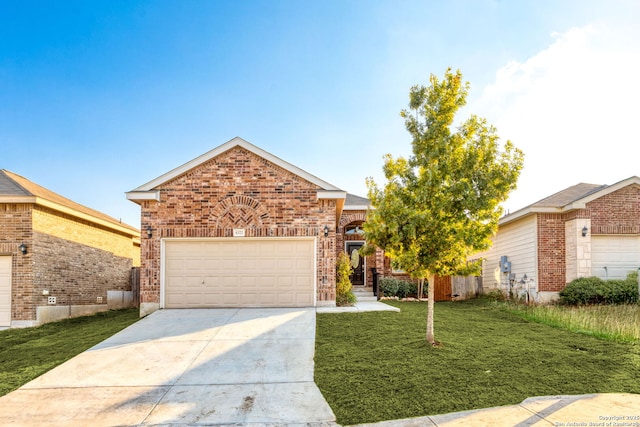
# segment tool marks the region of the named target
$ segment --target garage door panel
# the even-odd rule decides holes
[[[592,236],[592,275],[602,278],[617,279],[624,279],[629,272],[640,268],[640,236]]]
[[[164,281],[165,307],[279,307],[312,306],[314,302],[314,287],[315,267],[314,263],[315,241],[310,239],[301,240],[289,239],[246,239],[248,240],[165,241],[165,276]]]
[[[0,256],[0,327],[9,327],[11,323],[11,299],[12,257],[10,256]]]

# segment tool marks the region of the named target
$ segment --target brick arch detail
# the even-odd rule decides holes
[[[212,210],[212,216],[217,227],[220,228],[236,228],[252,226],[257,227],[261,227],[265,222],[269,222],[270,217],[267,209],[257,200],[245,195],[235,195],[226,198],[218,203]]]
[[[344,228],[347,225],[353,222],[358,221],[363,221],[363,223],[366,219],[366,213],[355,213],[351,214],[343,215],[341,218],[339,225],[340,228]]]

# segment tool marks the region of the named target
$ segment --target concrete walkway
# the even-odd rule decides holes
[[[103,342],[0,399],[0,425],[27,426],[119,426],[242,425],[268,426],[273,425],[334,426],[335,416],[314,382],[315,308],[294,309],[159,310]]]
[[[356,312],[384,311],[400,312],[400,309],[383,303],[378,301],[367,301],[363,302],[357,302],[354,306],[348,307],[317,307],[316,309],[317,313],[333,313]]]
[[[617,426],[640,427],[640,394],[591,394],[589,395],[537,397],[527,399],[518,405],[506,406],[447,414],[381,422],[380,423],[362,424],[353,427],[440,427],[485,426],[503,427],[550,426],[562,427],[573,426]]]

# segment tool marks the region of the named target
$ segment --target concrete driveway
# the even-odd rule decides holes
[[[94,347],[0,399],[0,425],[69,426],[232,425],[280,425],[325,426],[335,425],[335,416],[314,382],[315,308],[305,309],[239,309],[161,310],[156,312]]]

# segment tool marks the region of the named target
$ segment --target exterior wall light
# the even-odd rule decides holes
[[[586,237],[586,236],[588,232],[588,229],[585,225],[582,229],[582,236],[585,237]]]
[[[24,255],[28,254],[27,253],[27,246],[23,243],[21,243],[18,247],[19,251]]]
[[[147,236],[148,238],[152,238],[152,230],[151,226],[147,226],[146,230],[147,234]]]
[[[329,233],[329,228],[326,224],[323,229],[324,233],[324,237],[328,237]]]

